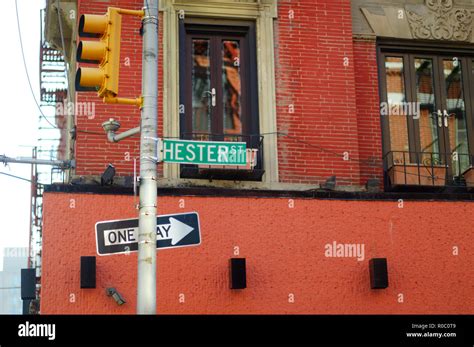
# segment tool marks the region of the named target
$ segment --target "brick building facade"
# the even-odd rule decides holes
[[[473,313],[474,301],[470,293],[474,288],[473,258],[469,250],[473,207],[470,177],[474,99],[474,38],[471,14],[474,6],[465,2],[408,1],[288,0],[208,0],[204,1],[164,0],[160,2],[159,89],[159,137],[241,140],[258,151],[256,166],[249,170],[232,170],[159,163],[159,214],[197,211],[201,217],[202,241],[200,246],[158,252],[158,313]],[[72,94],[76,103],[94,112],[76,111],[68,123],[72,134],[68,141],[68,157],[76,159],[76,168],[69,173],[70,184],[48,186],[44,198],[43,270],[41,300],[41,313],[134,313],[136,297],[136,254],[97,256],[97,289],[79,289],[79,257],[96,255],[95,222],[137,217],[137,198],[133,196],[134,159],[139,156],[139,136],[116,143],[109,143],[100,125],[112,117],[120,122],[122,131],[138,126],[141,112],[135,107],[102,104],[94,92]],[[123,17],[120,75],[120,90],[124,97],[135,97],[141,94],[141,43],[139,19]],[[142,8],[142,0],[113,1],[83,0],[69,2],[78,15],[106,13],[108,6],[136,9]],[[248,287],[240,291],[228,290],[228,258],[246,257]],[[387,258],[390,286],[382,290],[370,289],[368,263],[370,258]],[[420,106],[419,119],[410,114],[381,115],[382,103],[413,102]],[[337,244],[363,246],[364,254],[358,258],[352,255],[332,256],[326,250]],[[445,15],[455,32],[447,33],[415,18],[435,18],[436,12]],[[69,21],[70,65],[75,66],[77,16]],[[112,186],[100,186],[100,176],[109,163],[115,166],[116,176]],[[214,111],[199,87],[217,86],[218,106]],[[128,302],[119,307],[104,294],[107,287],[116,287]],[[240,60],[238,66],[225,63],[229,57]],[[49,10],[49,26],[53,25],[54,10]],[[454,10],[465,16],[455,17]]]

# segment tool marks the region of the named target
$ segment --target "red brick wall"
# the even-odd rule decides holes
[[[157,308],[159,313],[218,314],[290,313],[329,314],[474,314],[474,259],[472,255],[472,218],[474,206],[471,202],[405,202],[401,209],[396,201],[347,201],[300,199],[294,200],[294,208],[290,208],[288,199],[185,197],[161,197],[159,201],[159,213],[165,214],[195,211],[199,213],[202,238],[201,246],[162,250],[157,254]],[[45,314],[123,314],[136,312],[137,253],[97,257],[97,289],[80,289],[80,256],[96,255],[95,223],[99,221],[136,218],[135,199],[129,196],[53,193],[45,193],[44,198],[44,219],[41,312]],[[228,279],[228,259],[234,256],[234,246],[240,247],[240,256],[247,259],[247,290],[230,291]],[[374,257],[386,257],[388,261],[389,287],[383,290],[370,290],[368,260]],[[364,244],[364,259],[325,257],[325,245],[332,242]],[[106,287],[116,287],[128,303],[120,307],[104,293]],[[185,294],[185,303],[179,303],[179,294]],[[289,293],[294,294],[294,303],[289,302]],[[459,255],[453,255],[453,247],[458,247]],[[179,208],[183,200],[186,208]]]
[[[103,104],[95,92],[76,93],[76,101],[95,103],[95,118],[79,115],[75,118],[78,130],[75,151],[77,163],[76,175],[97,175],[103,172],[108,163],[115,164],[118,176],[133,175],[133,158],[138,157],[140,140],[139,136],[134,136],[117,143],[109,143],[101,126],[102,123],[112,117],[122,123],[119,132],[140,126],[140,112],[138,107],[134,106]],[[140,24],[140,19],[132,16],[123,16],[122,23],[120,79],[119,90],[120,96],[134,98],[141,95],[142,55],[142,42],[139,34]],[[98,14],[107,12],[107,7],[112,6],[130,9],[141,9],[144,2],[139,0],[119,1],[80,0],[78,6],[79,14]],[[160,62],[159,77],[159,88],[162,89],[162,65]],[[162,62],[162,47],[160,34],[159,61]],[[162,116],[159,116],[159,131],[162,131]],[[159,110],[162,110],[162,99],[159,98]],[[162,24],[160,19],[160,33]],[[79,66],[88,66],[86,63]]]
[[[310,0],[290,1],[279,1],[276,41],[277,49],[276,53],[278,130],[299,139],[279,137],[279,174],[282,182],[318,183],[333,175],[337,175],[339,183],[358,184],[360,175],[358,161],[343,161],[343,152],[349,152],[349,159],[358,159],[357,117],[355,97],[355,83],[352,35],[351,8],[350,1],[318,1]],[[294,113],[290,113],[289,105],[294,105]],[[348,65],[344,67],[345,57]],[[303,144],[298,141],[303,141],[310,144]],[[294,14],[294,18],[290,18],[290,14]]]
[[[354,40],[355,78],[357,114],[357,123],[359,147],[360,171],[361,169],[360,183],[365,184],[368,178],[378,178],[382,182],[381,178],[383,174],[382,165],[382,135],[379,103],[378,77],[378,73],[376,51],[376,46],[374,41]]]
[[[290,136],[279,136],[279,175],[282,182],[315,184],[323,182],[331,175],[337,175],[339,184],[354,185],[362,183],[368,177],[379,177],[382,171],[358,163],[360,159],[364,160],[370,157],[381,157],[380,122],[374,118],[378,116],[378,99],[375,57],[375,46],[365,44],[353,44],[350,0],[278,0],[278,18],[275,22],[275,46],[277,98],[277,129]],[[100,174],[109,162],[116,165],[118,175],[131,175],[133,162],[124,160],[127,151],[132,158],[138,154],[139,137],[134,137],[117,144],[108,144],[99,124],[111,117],[117,117],[122,124],[122,130],[138,126],[139,112],[135,107],[105,105],[92,93],[81,93],[76,100],[96,102],[96,115],[94,119],[78,116],[77,121],[78,130],[76,148],[77,174],[84,175]],[[126,56],[130,58],[131,66],[121,65],[120,88],[130,90],[129,96],[140,95],[141,57],[141,40],[137,33],[139,26],[138,19],[124,18],[122,50],[122,64]],[[107,6],[115,5],[127,8],[141,8],[141,1],[116,1],[80,0],[79,13],[104,13]],[[346,151],[350,160],[345,162],[343,156]],[[97,132],[101,134],[88,134],[80,131]],[[159,81],[161,87],[162,75],[160,71]],[[291,104],[294,108],[294,113],[290,113]],[[160,116],[163,105],[160,100]],[[360,71],[362,66],[368,71]]]

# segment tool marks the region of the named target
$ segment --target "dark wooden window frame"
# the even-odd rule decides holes
[[[180,21],[180,50],[179,54],[180,60],[180,104],[184,105],[186,110],[192,110],[191,98],[189,96],[191,92],[191,82],[189,77],[192,61],[189,56],[188,52],[191,46],[191,35],[207,36],[216,42],[222,39],[234,39],[240,41],[241,61],[240,67],[241,71],[241,101],[242,115],[247,115],[242,121],[242,135],[259,135],[258,99],[256,49],[255,23],[250,21],[226,21],[191,18]],[[212,77],[216,88],[218,102],[216,107],[217,119],[211,121],[212,132],[220,132],[223,127],[222,111],[222,101],[221,74]],[[180,124],[180,134],[192,133],[192,115],[185,113]],[[214,49],[211,53],[214,62],[220,61],[220,50]]]
[[[410,76],[413,68],[410,63],[409,55],[415,55],[418,57],[436,58],[433,60],[434,84],[442,84],[442,78],[438,73],[441,68],[438,64],[442,64],[442,56],[465,58],[466,67],[462,72],[463,81],[470,81],[463,84],[465,96],[467,132],[469,141],[469,151],[472,156],[474,153],[474,78],[469,76],[472,72],[474,56],[474,46],[468,44],[443,42],[403,40],[377,39],[377,51],[379,82],[379,95],[381,103],[386,101],[387,92],[386,87],[385,68],[384,64],[385,56],[404,57],[404,69],[408,68],[408,72],[404,73],[405,90],[407,101],[412,101],[416,99],[415,90],[412,85]],[[419,140],[415,135],[418,130],[419,133],[419,125],[417,121],[410,117],[408,121],[409,129],[409,143],[410,151],[414,150],[416,151],[420,149]],[[387,117],[381,117],[382,140],[383,152],[384,156],[391,150],[390,145],[390,135],[389,122]],[[443,105],[445,108],[445,97],[443,88],[434,86],[437,100],[443,100]],[[447,136],[446,131],[443,135]]]
[[[241,54],[241,101],[242,115],[247,115],[242,121],[242,141],[247,143],[247,148],[258,148],[257,163],[253,170],[225,169],[200,170],[196,165],[181,165],[181,178],[215,179],[251,181],[261,181],[264,173],[263,164],[263,136],[260,136],[259,119],[257,53],[255,21],[239,20],[227,20],[187,17],[179,20],[179,99],[180,105],[184,105],[185,112],[180,114],[180,137],[184,139],[192,139],[192,113],[188,113],[192,108],[190,93],[192,93],[189,75],[192,61],[189,57],[191,47],[189,38],[190,34],[217,36],[226,39],[236,38],[245,44],[240,46]],[[216,97],[218,102],[217,121],[211,121],[212,131],[219,131],[223,128],[222,123],[222,90],[220,82],[216,82]],[[222,134],[213,135],[212,140],[217,141],[223,140],[225,135],[222,130]],[[214,50],[215,56],[218,50]],[[218,79],[222,77],[219,73]]]

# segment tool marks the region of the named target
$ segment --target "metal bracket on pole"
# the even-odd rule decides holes
[[[141,158],[143,160],[147,160],[151,161],[156,164],[157,163],[159,162],[159,158],[158,157],[150,156],[146,156]]]
[[[130,15],[134,16],[143,17],[145,16],[145,11],[143,10],[136,10],[122,9],[118,9],[118,13],[122,14],[123,15]]]
[[[125,131],[119,134],[115,133],[120,129],[120,123],[111,117],[109,120],[102,123],[102,126],[107,136],[109,142],[113,142],[115,143],[134,135],[140,133],[140,127],[133,128]]]
[[[23,157],[11,158],[13,157],[8,157],[4,155],[0,155],[0,162],[5,164],[9,163],[26,164],[45,165],[54,166],[65,169],[75,168],[75,160],[49,160],[33,158]]]
[[[105,96],[103,99],[104,102],[110,104],[115,104],[134,105],[140,107],[144,106],[143,105],[143,99],[142,97],[134,98],[123,98],[119,97]]]
[[[156,137],[144,137],[147,139],[151,139],[155,141],[160,141],[160,138]]]
[[[157,141],[157,150],[158,162],[160,162],[160,157],[162,162],[164,157],[163,152],[163,140],[158,138]]]

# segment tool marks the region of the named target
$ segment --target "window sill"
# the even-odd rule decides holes
[[[184,186],[175,185],[171,187],[158,186],[158,192],[159,196],[194,196],[219,197],[264,198],[281,198],[338,200],[391,201],[398,201],[399,199],[415,201],[442,201],[458,203],[462,201],[469,202],[474,202],[474,193],[455,193],[411,192],[383,192],[375,193],[348,191],[329,191],[320,189],[302,190],[280,190],[258,189],[240,189],[220,187],[210,187]],[[120,187],[115,185],[111,186],[101,186],[97,184],[51,184],[44,187],[46,193],[100,194],[107,195],[123,195],[134,196],[133,188]]]
[[[201,168],[197,166],[185,165],[181,165],[180,176],[181,178],[192,179],[224,180],[231,181],[261,181],[265,171],[261,169],[244,170],[234,169]]]

